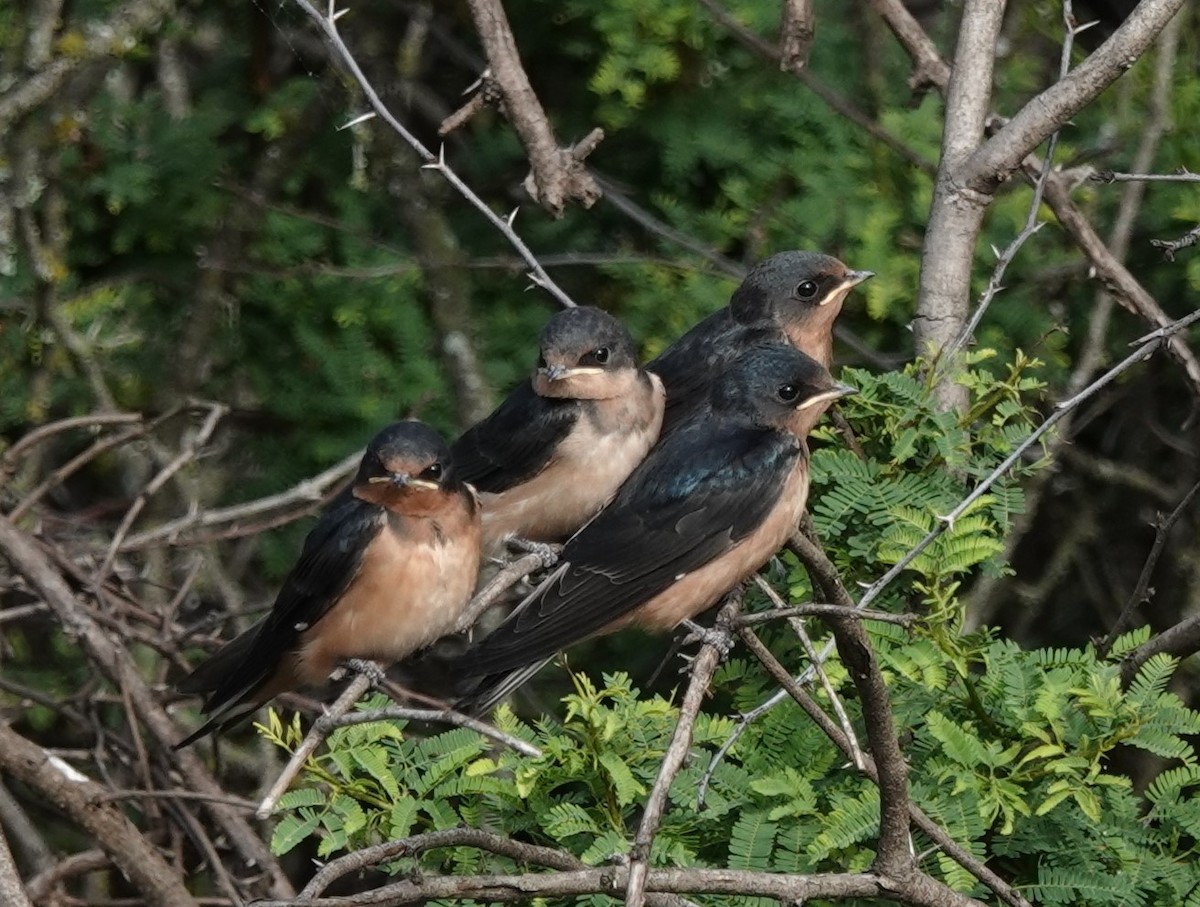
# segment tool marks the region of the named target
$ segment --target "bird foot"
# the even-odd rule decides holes
[[[507,539],[508,546],[513,549],[528,554],[535,554],[542,562],[543,566],[550,567],[557,562],[561,546],[534,541],[514,536]]]
[[[371,683],[372,687],[380,687],[386,680],[386,673],[376,662],[365,659],[348,659],[343,663],[345,667],[367,678]]]
[[[687,645],[693,642],[699,642],[703,645],[710,645],[717,649],[723,660],[728,656],[733,646],[733,641],[727,633],[717,629],[704,627],[689,619],[682,622],[680,626],[688,630],[688,635],[682,640],[682,645]],[[684,656],[686,660],[691,661],[690,657]]]

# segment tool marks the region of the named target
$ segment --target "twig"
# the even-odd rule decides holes
[[[210,527],[239,521],[299,504],[310,506],[323,500],[331,488],[354,472],[362,458],[362,450],[357,450],[326,470],[297,484],[288,490],[252,501],[227,507],[200,510],[144,531],[129,535],[120,546],[121,551],[139,550],[159,544],[186,545],[190,540],[179,540],[178,536],[189,529]]]
[[[437,157],[391,113],[365,75],[342,38],[336,26],[336,18],[342,14],[330,8],[330,15],[324,16],[307,0],[294,0],[318,26],[364,93],[373,111],[391,127],[425,162],[425,168],[437,172],[496,228],[512,246],[529,267],[531,281],[551,294],[566,308],[576,304],[548,275],[538,260],[514,230],[512,224],[516,211],[507,219],[496,214],[445,162],[444,149]]]
[[[713,676],[732,641],[731,629],[740,608],[740,593],[729,596],[719,612],[715,624],[692,662],[689,684],[681,704],[674,734],[661,763],[658,775],[644,806],[641,822],[630,854],[629,873],[624,903],[630,907],[643,907],[652,845],[663,815],[669,789],[687,757],[691,744],[694,724]]]
[[[71,854],[59,860],[51,866],[29,879],[26,888],[29,896],[36,904],[47,899],[55,887],[63,880],[110,867],[112,862],[103,850],[97,848]]]
[[[1160,513],[1154,524],[1155,530],[1155,537],[1132,594],[1108,634],[1095,647],[1101,658],[1109,652],[1114,641],[1125,629],[1135,609],[1148,601],[1154,595],[1154,590],[1149,587],[1149,582],[1172,528],[1192,501],[1200,491],[1199,481],[1186,494],[1175,509],[1164,519]]]
[[[1200,225],[1198,225],[1176,240],[1153,239],[1149,241],[1152,246],[1163,249],[1164,258],[1171,263],[1175,260],[1175,255],[1179,250],[1193,246],[1200,242]]]
[[[505,114],[517,132],[532,167],[531,180],[526,182],[526,188],[555,218],[561,217],[566,200],[577,199],[589,209],[601,195],[600,189],[582,163],[603,137],[603,130],[593,130],[590,139],[575,149],[560,149],[549,122],[522,66],[509,22],[500,0],[468,0],[475,26],[489,62],[489,70],[503,97]]]
[[[185,443],[177,456],[160,470],[137,497],[126,513],[114,535],[104,558],[93,579],[93,588],[100,588],[112,567],[114,560],[127,533],[149,499],[186,465],[194,460],[202,447],[208,443],[220,420],[230,409],[223,404],[214,403],[209,405],[209,413],[196,434]]]
[[[815,18],[812,0],[784,0],[783,4],[780,31],[780,67],[783,71],[798,74],[807,67],[808,59],[815,36]]]
[[[0,723],[0,766],[13,777],[32,787],[65,812],[102,848],[148,901],[160,907],[193,907],[193,901],[181,878],[120,810],[97,802],[106,789],[18,734],[6,725]]]
[[[460,633],[471,629],[484,611],[501,598],[502,594],[535,569],[552,567],[556,561],[556,555],[551,555],[551,549],[546,549],[529,553],[506,564],[472,599],[457,620],[453,633]]]
[[[1056,405],[1052,414],[1045,420],[987,476],[948,514],[938,517],[938,524],[877,581],[868,587],[858,604],[861,609],[874,601],[890,583],[944,531],[949,528],[1000,478],[1047,432],[1065,416],[1132,367],[1150,356],[1168,338],[1200,320],[1200,309],[1144,336],[1137,349],[1078,393]]]
[[[17,461],[31,448],[59,434],[79,428],[99,428],[112,425],[121,425],[140,422],[144,419],[140,413],[112,412],[103,412],[59,420],[32,429],[6,450],[0,460],[3,474],[11,472]]]
[[[517,737],[508,734],[485,722],[450,708],[438,709],[424,709],[392,706],[374,710],[353,712],[336,718],[329,717],[323,724],[329,730],[378,721],[397,720],[431,722],[466,728],[474,731],[531,758],[539,758],[543,752],[534,745]]]
[[[816,674],[824,689],[844,734],[854,766],[861,771],[864,764],[864,757],[852,724],[842,702],[823,667],[825,658],[817,652],[802,622],[797,618],[789,618],[789,623],[799,638],[812,669]],[[760,575],[755,577],[757,585],[766,594],[778,613],[790,609],[771,585]],[[844,617],[848,612],[853,613],[855,609],[844,607],[834,612],[827,612],[825,616],[836,614]]]
[[[1143,665],[1156,654],[1165,653],[1182,658],[1200,651],[1200,615],[1193,615],[1147,641],[1132,652],[1123,660],[1121,668],[1122,680],[1125,685],[1129,684]]]
[[[254,802],[243,798],[227,794],[217,795],[180,789],[166,789],[144,790],[118,789],[108,791],[98,799],[105,801],[132,799],[152,799],[185,800],[222,803],[247,812],[253,812],[256,806]]]
[[[302,769],[305,763],[325,739],[330,729],[329,723],[345,715],[372,685],[372,679],[366,674],[358,673],[325,714],[316,720],[271,787],[257,807],[256,814],[259,819],[267,819],[274,811],[281,796],[285,793]]]
[[[828,604],[811,604],[791,606],[780,604],[771,611],[740,614],[737,620],[738,626],[755,626],[780,620],[801,617],[824,617],[834,615],[841,615],[861,620],[868,620],[899,625],[907,629],[917,623],[918,617],[913,614],[899,614],[874,610],[864,611],[857,608]]]
[[[1200,182],[1200,174],[1190,172],[1185,168],[1181,168],[1174,174],[1128,173],[1115,172],[1111,170],[1100,170],[1095,172],[1088,178],[1092,181],[1107,184],[1118,182],[1154,182],[1195,183]]]
[[[449,847],[473,847],[526,864],[567,871],[585,869],[586,865],[572,854],[551,848],[512,840],[483,830],[471,828],[455,828],[415,835],[408,838],[367,847],[331,861],[313,876],[300,895],[301,899],[317,897],[335,881],[351,873],[407,856],[415,856],[433,849]],[[691,903],[674,895],[652,895],[647,899],[649,904],[661,907],[685,907]]]

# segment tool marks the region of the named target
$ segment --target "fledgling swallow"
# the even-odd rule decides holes
[[[353,658],[393,663],[450,631],[473,593],[480,562],[480,508],[475,494],[457,473],[448,446],[437,432],[419,421],[403,421],[381,430],[368,445],[351,486],[332,501],[306,539],[299,560],[285,579],[270,614],[224,646],[177,685],[180,692],[205,694],[203,710],[210,718],[177,746],[185,746],[206,734],[234,724],[279,693],[325,681],[336,666]]]
[[[487,676],[463,704],[474,711],[484,711],[537,671],[556,652],[591,637],[634,625],[652,631],[667,630],[711,607],[720,597],[767,562],[792,532],[805,506],[809,482],[806,436],[832,401],[854,391],[833,381],[826,367],[788,345],[775,343],[750,347],[712,384],[710,402],[693,419],[662,439],[621,488],[612,502],[565,544],[556,570],[491,634],[463,654],[460,672],[469,677]]]
[[[485,551],[495,552],[506,537],[515,536],[538,542],[562,542],[593,516],[612,496],[658,438],[666,398],[661,381],[638,365],[635,343],[626,328],[614,317],[594,307],[576,307],[559,312],[547,324],[539,337],[540,355],[535,373],[520,384],[492,414],[465,432],[452,446],[453,459],[463,479],[474,485],[481,494]]]
[[[832,361],[832,329],[849,291],[874,275],[872,271],[852,270],[836,258],[815,252],[789,251],[772,255],[753,268],[733,294],[730,304],[697,324],[645,367],[662,378],[668,397],[661,435],[666,436],[706,400],[712,376],[719,373],[745,346],[770,341],[788,343],[829,369]]]

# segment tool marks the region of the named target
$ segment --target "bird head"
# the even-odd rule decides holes
[[[753,268],[731,298],[730,308],[735,320],[748,325],[776,323],[790,334],[789,328],[811,321],[818,321],[831,325],[849,291],[874,275],[871,271],[850,269],[838,259],[819,253],[803,251],[787,251],[769,257]]]
[[[450,452],[443,438],[433,429],[419,421],[411,420],[392,424],[379,432],[368,444],[352,486],[353,494],[360,499],[411,515],[419,515],[450,492],[456,492],[461,485],[453,471]]]
[[[857,392],[855,388],[836,382],[825,367],[807,355],[784,343],[772,343],[752,347],[739,356],[714,385],[713,404],[715,411],[733,414],[756,425],[790,432],[802,440],[833,401]]]
[[[539,339],[540,355],[533,381],[534,390],[543,397],[581,399],[603,399],[620,395],[634,377],[638,368],[635,344],[627,329],[614,317],[595,307],[576,307],[560,311],[547,323]]]

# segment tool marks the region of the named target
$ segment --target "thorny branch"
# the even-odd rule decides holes
[[[499,231],[512,246],[529,267],[529,280],[555,297],[565,307],[575,306],[574,301],[552,280],[538,260],[512,227],[516,210],[507,218],[500,217],[467,185],[445,161],[444,147],[436,156],[391,113],[365,75],[342,38],[335,21],[341,14],[331,8],[328,15],[322,15],[309,0],[295,0],[302,10],[315,22],[365,94],[374,113],[352,120],[352,124],[377,115],[387,123],[423,160],[425,168],[437,172]]]

